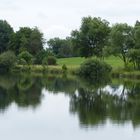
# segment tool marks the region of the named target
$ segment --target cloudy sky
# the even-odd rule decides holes
[[[132,25],[134,24],[137,19],[139,19],[140,21],[140,0],[0,0],[0,19],[4,19],[8,21],[12,26],[15,30],[17,30],[22,26],[27,26],[32,27],[37,26],[45,35],[47,39],[58,36],[63,38],[69,35],[71,31],[71,30],[79,28],[81,22],[81,18],[87,16],[94,16],[103,18],[108,20],[112,24],[116,22],[126,22]]]

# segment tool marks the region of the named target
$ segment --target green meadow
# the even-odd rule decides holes
[[[113,70],[112,69],[112,73],[118,77],[118,76],[122,76],[124,78],[136,78],[140,77],[140,71],[138,71],[131,69],[131,67],[132,69],[131,64],[129,64],[128,69],[125,69],[123,61],[118,57],[112,56],[108,57],[107,56],[104,60],[107,64],[111,65]],[[51,70],[56,69],[60,70],[63,64],[65,64],[69,70],[70,72],[74,72],[76,69],[80,67],[80,63],[81,64],[87,59],[80,57],[75,57],[71,58],[62,58],[57,60],[57,66],[49,66],[49,67]]]
[[[62,58],[57,60],[57,62],[58,66],[62,66],[64,64],[68,66],[69,67],[79,67],[81,63],[82,64],[86,59],[82,57],[73,57],[71,58]],[[105,62],[112,66],[113,69],[123,68],[124,66],[123,62],[119,57],[109,56],[111,57],[106,57],[104,60]]]

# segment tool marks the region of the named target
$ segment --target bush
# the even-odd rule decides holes
[[[33,57],[28,51],[24,51],[20,53],[18,57],[20,59],[18,60],[24,59],[25,60],[27,64],[31,64],[32,63],[32,59]]]
[[[112,70],[111,66],[107,64],[104,62],[102,62],[98,60],[88,59],[90,60],[86,60],[83,64],[82,63],[78,73],[79,75],[85,78],[91,79],[95,79],[104,78],[104,76],[108,75],[111,71]]]
[[[0,70],[3,71],[8,71],[14,66],[16,62],[16,58],[15,54],[11,51],[9,51],[2,53],[0,56]]]
[[[27,65],[26,59],[25,61],[22,57],[21,59],[18,60],[18,64],[21,65]]]
[[[52,52],[48,49],[44,50],[44,49],[39,52],[38,53],[35,57],[35,64],[42,64],[43,59],[49,56],[54,56]]]
[[[67,71],[67,66],[64,64],[62,67],[63,74],[64,73],[68,72]]]
[[[35,64],[42,64],[43,59],[46,57],[47,57],[47,52],[45,50],[41,50],[40,53],[39,51],[35,58]]]
[[[46,57],[44,57],[42,61],[42,65],[48,65],[48,58]]]
[[[54,56],[48,56],[47,59],[47,64],[50,65],[56,65],[57,60],[56,59]]]

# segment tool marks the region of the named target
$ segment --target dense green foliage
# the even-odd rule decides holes
[[[43,58],[47,58],[49,56],[54,56],[54,55],[50,49],[44,50],[46,49],[42,49],[42,50],[38,52],[38,53],[35,57],[35,64],[42,64],[42,61],[45,59]]]
[[[140,49],[140,22],[138,21],[136,21],[136,23],[133,30],[134,30],[134,38],[135,44],[134,48],[136,49]]]
[[[118,56],[123,60],[125,65],[127,65],[128,61],[127,59],[127,55],[129,51],[129,49],[133,48],[134,44],[133,33],[133,29],[132,27],[127,25],[128,24],[117,24],[113,26],[111,30],[110,36],[111,50],[111,54]]]
[[[107,39],[110,31],[109,24],[110,23],[105,20],[103,20],[100,18],[85,17],[82,21],[82,24],[79,31],[76,30],[72,32],[72,40],[74,44],[75,47],[79,47],[78,48],[80,55],[80,56],[89,57],[95,55],[93,56],[102,57],[103,55],[103,49],[107,42]]]
[[[13,28],[6,22],[8,21],[3,20],[5,21],[1,20],[0,21],[0,53],[1,53],[7,50],[8,49],[8,45],[10,41],[11,36],[13,33]]]
[[[134,68],[140,70],[140,49],[131,49],[128,54],[129,61],[133,63]]]
[[[40,51],[43,49],[44,40],[43,38],[43,34],[37,29],[39,28],[34,28],[32,29],[28,27],[24,27],[20,28],[20,30],[13,34],[10,41],[9,45],[9,49],[14,51],[17,54],[21,53],[23,51],[27,51],[33,55],[35,55]]]
[[[52,51],[57,57],[62,58],[69,57],[73,56],[72,51],[73,51],[72,48],[72,43],[70,38],[63,39],[57,38],[53,38],[55,39],[51,39],[47,42]]]
[[[101,78],[101,79],[106,76],[110,74],[108,73],[110,73],[112,68],[110,67],[112,66],[110,66],[104,62],[98,61],[100,60],[92,59],[88,59],[90,60],[86,60],[83,64],[82,63],[80,68],[79,71],[79,75],[85,78],[94,79],[96,79]]]
[[[64,63],[62,66],[62,69],[63,73],[66,73],[68,68],[67,67]]]
[[[21,61],[25,61],[27,64],[31,64],[32,63],[32,59],[33,57],[28,51],[24,51],[22,52],[18,55],[18,59]]]
[[[0,20],[0,53],[4,52],[8,50],[12,50],[16,55],[18,59],[18,64],[24,65],[29,64],[35,64],[39,65],[43,64],[52,65],[56,65],[56,58],[70,58],[66,60],[72,60],[70,61],[66,61],[63,59],[59,59],[58,64],[63,65],[63,64],[76,66],[81,64],[85,59],[85,58],[90,57],[104,59],[107,63],[112,65],[116,68],[118,67],[122,67],[122,62],[124,63],[125,69],[131,70],[129,68],[133,69],[138,70],[140,69],[140,28],[140,22],[136,20],[136,23],[133,27],[125,23],[114,24],[113,26],[110,26],[109,22],[103,19],[89,16],[90,17],[84,17],[81,24],[80,28],[76,30],[72,31],[71,36],[64,39],[57,38],[53,38],[47,41],[49,48],[44,47],[45,43],[45,39],[44,39],[42,34],[37,27],[33,28],[25,27],[21,27],[18,31],[14,32],[11,26],[6,21]],[[105,56],[113,57],[112,61]],[[77,59],[73,59],[72,57],[78,57]],[[117,58],[120,57],[121,61]],[[86,57],[84,58],[78,58],[80,57]]]
[[[75,30],[71,32],[71,37],[64,39],[57,38],[51,39],[48,42],[49,47],[56,56],[57,57],[69,57],[69,55],[59,55],[63,53],[60,52],[65,52],[64,54],[68,54],[64,50],[64,47],[71,55],[72,56],[93,57],[103,58],[103,59],[107,56],[112,56],[113,54],[116,58],[116,61],[113,62],[116,63],[116,67],[117,63],[118,57],[122,60],[126,69],[133,66],[134,69],[139,69],[139,59],[140,39],[140,22],[136,20],[136,23],[134,27],[129,25],[125,23],[118,23],[114,25],[111,27],[109,26],[109,22],[100,18],[99,18],[86,17],[82,19],[82,23],[79,30]],[[75,62],[71,62],[72,64],[77,63],[78,59],[80,58],[76,59],[75,58]],[[119,67],[123,64],[120,60],[121,64],[118,64],[118,68]],[[79,60],[81,60],[80,64],[84,59],[85,58]],[[69,45],[69,48],[65,47]],[[69,62],[65,62],[66,64],[68,63],[69,65]]]
[[[46,60],[47,60],[47,64],[50,65],[56,65],[57,60],[56,59],[54,56],[48,56]]]
[[[42,61],[42,64],[43,66],[48,65],[48,58],[46,57],[44,57]]]
[[[16,57],[14,53],[10,51],[9,51],[2,53],[0,56],[0,71],[4,72],[2,71],[8,71],[15,65],[16,61]]]

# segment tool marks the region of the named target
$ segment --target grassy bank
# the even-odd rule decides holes
[[[47,73],[47,72],[53,74],[61,74],[63,73],[62,66],[63,65],[65,64],[66,65],[68,70],[67,71],[68,74],[74,74],[80,66],[80,64],[84,62],[87,59],[79,57],[74,57],[76,58],[66,58],[58,59],[57,61],[57,65],[55,66],[49,66],[44,67],[40,65],[34,65],[33,67],[33,65],[29,67],[30,66],[20,66],[20,65],[15,68],[14,71],[29,72],[29,71],[31,72],[38,73],[42,72]],[[105,58],[104,61],[110,65],[111,65],[113,69],[112,74],[114,77],[131,78],[140,78],[140,71],[132,71],[134,70],[128,71],[124,70],[124,66],[123,62],[120,58],[112,56],[111,57]]]
[[[43,73],[56,74],[62,74],[63,73],[62,66],[48,66],[44,67],[40,65],[36,65],[32,66],[34,65],[26,66],[25,66],[20,65],[16,66],[13,70],[14,73],[25,72],[39,73]],[[75,72],[79,69],[78,68],[77,66],[73,67],[69,66],[67,67],[68,71],[67,69],[67,74],[72,74],[77,73]]]
[[[127,71],[122,69],[115,69],[117,70],[113,70],[112,73],[113,77],[127,78],[132,79],[130,78],[135,79],[140,79],[140,71],[133,71],[135,70],[131,71]]]

